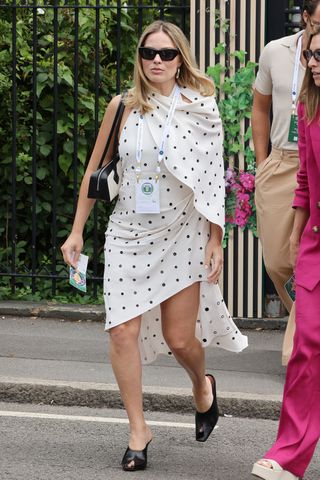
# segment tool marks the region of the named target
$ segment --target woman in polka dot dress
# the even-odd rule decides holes
[[[230,317],[217,284],[223,261],[222,243],[224,223],[224,173],[222,151],[222,129],[212,82],[198,71],[192,58],[188,42],[179,28],[170,23],[156,21],[144,31],[138,45],[134,76],[134,88],[128,92],[125,102],[126,106],[120,127],[119,152],[123,170],[123,176],[118,199],[106,231],[104,291],[106,311],[106,328],[110,335],[110,357],[130,423],[129,445],[122,460],[123,470],[145,469],[147,462],[147,447],[153,436],[145,422],[142,403],[141,363],[150,363],[160,353],[173,355],[191,377],[196,412],[196,440],[205,442],[218,419],[215,378],[211,375],[205,375],[204,346],[213,345],[238,353],[247,346],[247,338],[240,333]],[[72,233],[62,248],[65,260],[69,264],[76,262],[83,245],[82,234],[85,223],[94,202],[86,197],[90,175],[95,171],[120,100],[119,95],[111,101],[106,111],[93,153],[81,186],[78,206]]]

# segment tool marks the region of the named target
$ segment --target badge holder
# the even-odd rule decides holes
[[[292,111],[290,122],[289,132],[288,139],[289,142],[297,143],[298,141],[298,118],[295,107]]]
[[[136,178],[136,213],[143,214],[156,214],[160,213],[160,200],[159,179],[159,175],[155,174],[149,175],[145,173],[140,173]]]
[[[287,293],[293,302],[294,302],[296,297],[295,290],[295,275],[293,274],[285,284],[284,286]]]

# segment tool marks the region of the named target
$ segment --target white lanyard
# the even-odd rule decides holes
[[[164,126],[162,137],[158,151],[157,172],[159,175],[160,171],[160,164],[164,157],[164,150],[165,144],[170,128],[172,120],[178,101],[180,94],[180,87],[177,85],[173,96],[166,122]],[[140,114],[139,118],[137,138],[136,155],[136,161],[137,163],[136,170],[137,177],[138,179],[141,172],[142,144],[144,121],[144,116]]]
[[[296,107],[296,103],[298,95],[298,83],[299,73],[300,61],[302,46],[302,34],[301,34],[298,40],[296,54],[295,59],[295,63],[293,79],[292,88],[292,110],[295,111]]]

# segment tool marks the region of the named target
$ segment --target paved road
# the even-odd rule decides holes
[[[0,321],[0,376],[16,378],[87,382],[115,383],[108,356],[108,336],[105,332],[102,324],[95,322],[71,322],[28,317],[9,317],[1,316]],[[245,392],[263,395],[282,395],[285,368],[281,367],[281,349],[283,338],[283,332],[271,331],[250,331],[244,332],[249,337],[249,348],[240,354],[234,354],[218,348],[207,347],[206,351],[207,369],[215,372],[220,392]],[[190,389],[190,382],[173,358],[160,355],[155,362],[144,367],[144,384],[148,386],[164,386]]]
[[[269,420],[230,418],[220,418],[219,427],[205,444],[194,442],[193,416],[148,412],[147,417],[153,424],[154,439],[149,450],[149,467],[145,472],[129,473],[122,472],[119,463],[127,442],[127,423],[120,423],[124,418],[124,412],[119,410],[94,409],[75,407],[56,407],[0,403],[0,419],[1,425],[0,448],[1,453],[0,470],[0,480],[129,480],[139,479],[154,480],[190,480],[194,478],[204,480],[253,480],[250,471],[252,462],[262,455],[275,437],[277,426],[276,422]],[[320,449],[318,448],[304,480],[320,480]],[[40,414],[49,415],[44,418],[39,418]]]

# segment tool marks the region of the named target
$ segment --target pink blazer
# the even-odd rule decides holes
[[[299,147],[300,167],[297,176],[298,185],[295,192],[293,207],[301,207],[309,211],[309,218],[302,236],[299,251],[296,268],[296,283],[311,291],[317,284],[320,280],[320,112],[316,119],[310,125],[304,117],[304,105],[299,103],[298,108]]]

